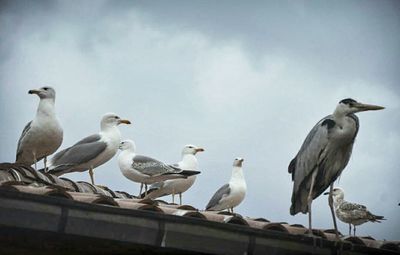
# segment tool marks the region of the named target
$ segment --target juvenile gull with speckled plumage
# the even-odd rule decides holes
[[[336,216],[338,218],[343,222],[349,224],[349,235],[351,235],[351,225],[355,226],[354,227],[353,232],[355,237],[356,230],[356,226],[360,225],[369,221],[372,222],[376,222],[380,223],[380,220],[385,220],[383,216],[379,216],[373,214],[367,210],[366,206],[359,204],[355,203],[351,203],[344,200],[344,192],[342,188],[337,187],[333,189],[332,193]],[[323,194],[328,196],[329,191]]]

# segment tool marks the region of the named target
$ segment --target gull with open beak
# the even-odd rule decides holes
[[[19,139],[16,154],[16,163],[20,163],[30,165],[34,164],[37,170],[37,162],[44,158],[44,167],[46,167],[47,156],[53,154],[61,145],[63,138],[63,130],[56,116],[55,109],[55,95],[56,93],[54,89],[50,87],[43,87],[39,89],[29,90],[29,94],[36,94],[40,99],[35,118],[26,125]]]
[[[93,169],[103,164],[111,159],[117,153],[121,139],[121,134],[117,125],[124,124],[132,124],[129,120],[122,119],[114,113],[107,113],[102,117],[101,124],[101,131],[98,133],[87,137],[81,140],[72,146],[55,154],[53,158],[49,161],[49,165],[46,171],[57,176],[67,173],[74,172],[82,172],[88,170],[93,186],[94,184],[94,178]]]
[[[176,202],[174,201],[175,194],[179,194],[179,204],[182,205],[182,194],[190,188],[194,183],[196,179],[195,174],[185,179],[177,179],[169,180],[152,184],[149,189],[146,197],[144,193],[140,196],[147,198],[152,198],[152,199],[168,195],[172,195],[172,203]],[[198,170],[198,162],[196,156],[197,152],[203,152],[204,150],[203,148],[192,145],[186,145],[182,151],[182,160],[176,164],[172,165],[179,168],[187,170]]]
[[[338,237],[337,226],[334,211],[332,195],[333,183],[339,177],[349,161],[354,143],[356,137],[359,129],[359,120],[355,113],[372,110],[381,110],[385,107],[360,103],[350,98],[340,100],[333,114],[327,116],[317,123],[307,136],[295,158],[289,164],[288,170],[292,177],[293,184],[292,203],[289,214],[294,215],[300,212],[309,214],[309,227],[310,233],[312,233],[311,214],[311,207],[312,201],[320,195],[330,186],[329,204],[337,237]]]

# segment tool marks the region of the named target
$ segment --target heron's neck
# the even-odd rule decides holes
[[[46,98],[40,100],[37,110],[37,116],[55,116],[55,100],[50,98]]]
[[[231,182],[244,181],[244,177],[242,167],[239,167],[235,166],[232,171],[232,175],[230,181]]]
[[[181,167],[186,170],[197,170],[198,166],[198,162],[196,156],[192,154],[183,154],[182,156]]]

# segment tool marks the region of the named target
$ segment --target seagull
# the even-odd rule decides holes
[[[386,220],[383,216],[379,216],[373,214],[367,210],[366,206],[354,203],[351,203],[344,200],[344,192],[342,188],[337,187],[332,190],[333,201],[335,209],[336,215],[342,222],[349,224],[349,235],[351,235],[351,225],[355,226],[354,227],[353,232],[355,237],[356,230],[356,226],[360,225],[369,221],[372,222],[376,222],[380,223],[380,220]],[[323,194],[328,196],[329,191]]]
[[[107,113],[102,117],[101,124],[101,130],[98,134],[94,134],[81,140],[72,146],[61,151],[55,154],[53,158],[49,160],[49,165],[46,171],[57,176],[73,172],[82,172],[88,170],[91,179],[91,183],[94,185],[93,169],[103,164],[111,159],[116,153],[121,140],[121,134],[117,126],[120,124],[132,124],[129,120],[122,119],[114,113]]]
[[[140,196],[144,183],[145,187],[145,195],[147,195],[147,185],[163,181],[170,179],[183,178],[187,178],[190,176],[195,175],[201,173],[198,171],[184,170],[175,166],[169,165],[154,159],[146,156],[138,155],[135,153],[136,149],[135,143],[131,140],[126,140],[121,142],[120,146],[121,152],[118,157],[118,161],[119,167],[122,173],[126,178],[135,182],[141,183],[139,195]]]
[[[179,179],[167,180],[163,182],[158,182],[151,185],[145,198],[155,198],[160,197],[171,194],[172,196],[172,203],[174,203],[175,194],[179,194],[180,205],[182,205],[182,193],[188,190],[194,183],[196,179],[196,175],[189,177],[185,179]],[[192,145],[186,145],[182,151],[182,159],[179,163],[172,165],[181,169],[189,170],[193,170],[197,171],[198,167],[198,163],[197,159],[195,155],[199,152],[203,152],[204,150],[203,148]]]
[[[359,122],[358,117],[353,113],[372,110],[381,110],[385,107],[360,103],[350,98],[347,98],[340,101],[332,115],[328,115],[317,123],[308,135],[296,156],[289,164],[288,171],[292,176],[293,186],[293,190],[291,202],[290,214],[294,215],[300,212],[304,213],[308,213],[310,234],[312,233],[311,214],[311,202],[326,190],[330,185],[330,191],[332,191],[334,182],[340,175],[347,164],[350,158],[354,142],[359,129]],[[338,234],[333,205],[332,195],[329,195],[329,202],[336,235],[338,238]]]
[[[26,125],[19,139],[16,154],[16,163],[20,163],[30,165],[34,164],[37,170],[37,162],[44,158],[44,167],[46,167],[47,157],[55,152],[61,145],[63,138],[63,130],[56,116],[55,109],[55,97],[56,93],[54,89],[50,87],[44,87],[37,89],[29,90],[28,94],[36,94],[40,99],[35,118]]]
[[[231,178],[228,184],[223,185],[213,196],[207,205],[205,210],[212,210],[219,211],[227,209],[233,213],[233,208],[240,204],[243,200],[245,196],[247,188],[243,173],[242,166],[244,159],[242,158],[236,158],[233,163],[233,167],[232,174]]]

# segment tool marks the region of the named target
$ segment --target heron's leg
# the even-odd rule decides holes
[[[178,204],[182,205],[182,193],[179,193],[179,197],[180,203]]]
[[[232,206],[231,209],[231,213],[234,214],[234,211]]]
[[[356,225],[353,225],[353,233],[355,237],[356,235]]]
[[[351,224],[349,222],[349,236],[351,236]]]
[[[173,188],[172,195],[172,202],[174,205],[175,201],[174,203],[175,194],[175,190]]]
[[[337,227],[336,218],[334,210],[333,202],[333,198],[332,194],[333,190],[333,182],[330,186],[329,196],[328,200],[331,212],[334,225],[335,233],[336,237],[338,238],[339,236]]]
[[[317,172],[317,170],[314,170],[313,174],[312,172],[311,180],[310,189],[307,201],[308,203],[308,207],[309,225],[309,229],[310,233],[308,234],[312,235],[312,211],[311,207],[313,199],[312,195],[313,189],[314,184]]]
[[[94,183],[94,176],[93,169],[91,166],[89,169],[89,173],[91,180],[92,185],[96,185]]]
[[[141,196],[143,187],[143,183],[141,183],[140,188],[139,196]]]
[[[47,172],[47,156],[45,156],[44,159],[44,172]]]
[[[146,197],[148,193],[146,192],[148,192],[148,188],[146,183],[144,184],[145,186],[145,195]]]

